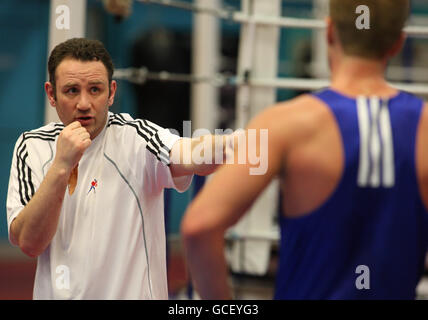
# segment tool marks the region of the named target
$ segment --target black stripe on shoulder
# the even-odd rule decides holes
[[[147,120],[143,119],[141,121],[143,122],[145,126],[155,131],[156,133],[157,129],[150,125]]]
[[[44,133],[48,133],[53,132],[59,130],[61,130],[65,128],[65,125],[61,123],[57,123],[53,124],[53,129],[48,129],[46,125],[46,127],[43,127],[29,131],[29,132],[36,133],[40,133],[38,132]]]
[[[22,159],[22,165],[21,169],[23,173],[23,181],[24,189],[23,198],[24,196],[27,204],[31,199],[31,198],[29,195],[29,183],[28,170],[25,169],[28,168],[28,167],[26,163],[26,159],[28,158],[28,152],[26,151]]]
[[[22,152],[25,152],[26,148],[27,147],[24,143],[21,149],[17,148],[16,159],[16,165],[18,176],[18,191],[21,204],[25,206],[26,204],[23,194],[24,183],[24,179],[23,174],[24,174],[21,169],[23,165],[23,161],[21,156]]]
[[[54,129],[48,130],[39,130],[41,129],[25,132],[23,136],[23,140],[30,139],[30,138],[39,139],[47,141],[55,141],[56,137],[60,134],[64,127],[62,124]]]
[[[17,149],[16,154],[16,165],[18,173],[18,191],[21,204],[25,206],[29,202],[33,196],[35,192],[34,185],[32,181],[32,172],[31,168],[27,165],[26,161],[28,157],[28,153],[25,141],[27,136],[24,133],[22,140]]]
[[[159,135],[159,130],[151,125],[146,120],[142,119],[143,120],[136,120],[131,123],[135,123],[143,130],[150,132],[151,134],[150,133],[151,138],[149,142],[160,152],[161,148],[167,149],[162,141],[160,140]]]
[[[112,117],[112,118],[109,122],[108,126],[114,125],[125,126],[130,126],[135,128],[138,134],[139,135],[147,142],[151,141],[150,140],[150,136],[151,136],[150,132],[144,132],[140,130],[139,126],[134,123],[133,122],[124,120],[119,117]]]
[[[108,126],[114,125],[123,126],[130,126],[135,128],[138,135],[142,137],[146,142],[146,147],[150,152],[156,156],[159,161],[160,159],[158,156],[158,150],[152,147],[150,144],[151,139],[145,134],[140,131],[137,125],[128,122],[124,123],[119,120],[120,119],[117,119],[110,121]]]
[[[24,206],[30,201],[33,196],[35,192],[35,188],[32,179],[32,170],[27,163],[28,156],[29,156],[27,148],[27,141],[31,139],[37,139],[45,141],[54,141],[63,129],[64,125],[58,124],[55,129],[49,130],[39,130],[41,129],[25,132],[22,135],[21,140],[18,145],[16,151],[16,166],[18,173],[18,189],[20,201]]]
[[[115,114],[115,119],[125,124],[132,124],[132,126],[138,125],[138,128],[136,128],[140,133],[145,134],[150,137],[151,136],[157,132],[158,131],[154,128],[150,126],[146,126],[142,125],[141,120],[133,120],[133,121],[125,119],[122,114]]]
[[[146,147],[158,160],[169,165],[169,161],[161,158],[161,156],[164,158],[169,159],[170,149],[162,142],[160,138],[158,129],[152,126],[145,120],[137,120],[131,121],[127,120],[120,114],[115,114],[109,118],[108,126],[114,125],[125,126],[130,126],[136,129],[137,134],[144,138],[147,144]]]
[[[160,139],[158,132],[154,135],[154,139],[156,139],[156,140],[160,146],[160,147],[169,152],[170,151],[169,149]]]
[[[60,132],[65,128],[64,125],[59,125],[61,126],[55,126],[55,128],[50,130],[45,130],[39,129],[30,131],[27,133],[42,134],[48,134]]]

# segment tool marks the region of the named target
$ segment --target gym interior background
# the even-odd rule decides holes
[[[24,131],[40,127],[44,124],[45,96],[43,85],[47,77],[47,66],[50,6],[50,0],[1,0],[0,5],[0,151],[0,202],[3,207],[0,223],[0,299],[31,299],[36,260],[25,257],[17,248],[13,248],[8,242],[5,204],[13,148],[17,138]],[[122,21],[107,13],[100,0],[86,0],[86,37],[102,40],[111,55],[116,68],[145,67],[154,72],[166,71],[187,74],[192,73],[192,45],[193,13],[175,8],[133,2],[132,16]],[[191,119],[190,102],[190,83],[151,81],[141,84],[118,80],[119,89],[112,111],[129,113],[135,117],[148,119],[164,127],[173,128],[182,133],[182,121]],[[172,191],[166,192],[166,209],[167,233],[169,241],[168,266],[170,298],[182,298],[189,297],[188,277],[180,254],[180,244],[178,233],[181,217],[197,186],[183,194]],[[291,29],[283,28],[280,32],[278,77],[313,78],[312,58],[314,51],[313,31],[306,29]],[[421,37],[408,38],[401,54],[392,61],[387,76],[388,80],[408,83],[428,83],[428,41]],[[272,245],[272,260],[266,275],[235,274],[236,295],[242,298],[271,298],[275,268],[275,245]],[[232,22],[221,21],[220,63],[218,72],[234,75],[237,71],[240,25]],[[217,128],[234,128],[236,93],[236,86],[226,85],[219,89],[219,114]],[[282,15],[299,18],[314,18],[314,5],[312,0],[283,0],[282,5]],[[428,2],[421,0],[412,1],[412,21],[419,25],[428,25]],[[303,91],[277,89],[277,101],[294,97]],[[222,7],[237,10],[241,9],[241,0],[222,0]],[[419,298],[427,298],[428,294],[422,282]]]

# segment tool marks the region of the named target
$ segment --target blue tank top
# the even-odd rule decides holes
[[[388,100],[364,97],[352,99],[330,89],[313,94],[330,108],[340,129],[345,157],[344,171],[338,186],[328,200],[316,210],[300,218],[287,218],[280,216],[281,237],[279,269],[277,275],[275,299],[415,299],[416,287],[424,271],[424,263],[428,242],[428,214],[422,202],[416,176],[415,157],[415,147],[417,131],[423,105],[422,100],[408,93],[402,92]]]

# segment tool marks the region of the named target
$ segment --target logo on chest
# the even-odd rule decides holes
[[[96,188],[98,187],[98,183],[96,179],[94,179],[91,183],[90,189],[89,190],[87,194],[91,193],[93,190],[93,193],[96,193]]]

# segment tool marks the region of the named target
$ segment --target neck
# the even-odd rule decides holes
[[[369,60],[356,57],[343,57],[338,64],[332,66],[332,81],[331,86],[332,88],[341,92],[352,96],[365,95],[367,96],[374,95],[385,97],[389,97],[396,94],[397,90],[391,87],[384,78],[386,63],[382,61]]]

